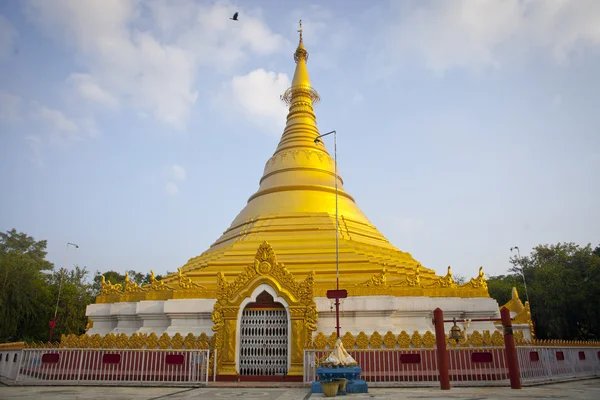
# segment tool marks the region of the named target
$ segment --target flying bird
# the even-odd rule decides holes
[[[238,12],[235,12],[232,18],[230,18],[231,20],[238,21]]]

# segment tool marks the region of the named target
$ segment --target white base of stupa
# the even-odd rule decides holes
[[[445,319],[450,320],[454,317],[461,319],[499,318],[499,310],[497,302],[490,298],[407,297],[379,296],[360,296],[345,299],[340,308],[340,323],[342,334],[349,332],[356,336],[361,332],[370,335],[376,331],[383,335],[389,331],[398,334],[403,331],[412,334],[415,330],[422,334],[428,331],[434,332],[433,319],[433,310],[439,307],[443,310]],[[159,336],[166,332],[172,337],[176,332],[184,336],[191,333],[197,336],[203,333],[211,337],[213,324],[211,316],[215,299],[185,299],[187,300],[145,301],[126,303],[100,304],[92,304],[87,307],[86,315],[93,321],[93,326],[86,334],[99,334],[103,336],[109,333],[131,335],[135,333],[155,334]],[[321,297],[315,299],[319,313],[317,332],[328,334],[335,331],[335,311],[329,299]],[[490,321],[472,322],[467,332],[488,330],[492,332],[498,328]],[[446,324],[446,332],[450,329],[452,322]]]

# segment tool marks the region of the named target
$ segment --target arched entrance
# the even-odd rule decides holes
[[[314,300],[314,272],[310,272],[304,280],[297,281],[284,265],[278,262],[272,248],[266,241],[258,247],[254,261],[230,282],[221,271],[217,274],[216,299],[212,315],[215,351],[211,360],[211,369],[214,362],[218,380],[238,380],[244,376],[253,381],[250,374],[262,374],[252,376],[273,377],[269,380],[303,380],[303,349],[312,347],[312,334],[316,329],[318,314]],[[264,292],[271,297],[265,297]]]
[[[246,305],[241,314],[240,331],[239,374],[243,376],[282,376],[286,374],[289,368],[288,361],[289,344],[288,339],[289,320],[288,313],[283,304],[276,302],[269,293],[263,291],[257,296],[255,301]]]

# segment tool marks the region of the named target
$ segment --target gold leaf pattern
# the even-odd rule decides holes
[[[396,348],[397,342],[397,338],[395,334],[392,333],[394,332],[388,331],[384,337],[384,343],[387,348]]]
[[[417,332],[419,331],[414,331],[414,332],[411,338],[411,342],[415,348],[421,348],[423,343],[422,336]]]
[[[470,343],[475,347],[482,347],[484,343],[483,337],[479,331],[476,330],[472,332],[472,334],[470,336]]]
[[[434,348],[436,343],[436,339],[434,334],[430,331],[427,331],[423,336],[422,340],[425,347],[426,348]]]
[[[377,349],[381,348],[383,343],[383,339],[380,333],[376,331],[375,330],[371,336],[370,341],[371,347]]]
[[[157,333],[152,332],[148,337],[146,343],[146,347],[149,349],[156,349],[159,345],[159,340],[157,335],[155,334]]]
[[[367,349],[369,345],[369,339],[367,335],[363,332],[362,331],[357,335],[356,340],[356,344],[359,349]]]
[[[334,349],[333,348],[337,339],[337,335],[336,332],[332,332],[334,333],[331,333],[327,340],[327,343],[330,349]]]
[[[342,343],[345,349],[353,349],[355,345],[355,339],[353,335],[349,332],[346,332],[342,338]]]
[[[492,341],[493,346],[504,346],[504,339],[502,334],[500,331],[496,330],[492,335],[491,339]]]
[[[411,339],[407,332],[403,330],[398,336],[398,342],[400,346],[400,348],[410,348]]]
[[[485,330],[484,332],[483,330],[483,343],[485,346],[489,346],[492,344],[491,335],[489,330]]]
[[[188,333],[183,342],[183,344],[184,348],[189,349],[197,349],[198,347],[195,335],[192,333]]]
[[[314,342],[316,348],[321,350],[326,348],[327,343],[327,338],[324,333],[320,332],[316,335]]]

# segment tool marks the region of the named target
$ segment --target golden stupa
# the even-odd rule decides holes
[[[315,140],[320,134],[313,106],[320,100],[319,93],[312,87],[307,68],[308,52],[305,48],[300,28],[300,40],[294,55],[296,66],[291,86],[281,97],[289,106],[286,126],[274,154],[266,163],[258,190],[250,196],[246,206],[237,216],[226,231],[202,254],[189,260],[181,269],[183,274],[195,283],[214,290],[216,272],[222,272],[226,277],[239,275],[254,256],[259,245],[266,240],[276,252],[278,259],[298,278],[307,276],[310,271],[315,271],[316,296],[324,295],[326,290],[331,288],[336,277],[335,212],[336,189],[334,179],[338,179],[339,251],[339,263],[340,283],[352,293],[352,288],[382,273],[389,287],[400,284],[408,278],[419,279],[422,287],[426,288],[440,280],[433,270],[422,267],[409,253],[401,251],[390,243],[368,219],[350,194],[345,191],[341,175],[335,176],[334,160],[323,143],[316,144]],[[164,283],[177,286],[178,274],[164,278]]]
[[[311,346],[316,330],[332,332],[334,319],[326,295],[327,290],[336,288],[336,248],[339,259],[339,287],[348,293],[341,333],[377,332],[425,331],[431,327],[430,313],[437,306],[447,307],[457,315],[493,316],[498,313],[497,303],[489,297],[486,283],[481,267],[478,276],[459,286],[454,280],[449,266],[443,277],[424,267],[409,254],[393,246],[368,219],[344,187],[331,155],[323,144],[314,140],[320,135],[313,106],[321,99],[310,80],[307,68],[308,52],[304,46],[301,25],[299,43],[294,55],[296,66],[291,87],[280,97],[289,107],[286,125],[274,154],[266,163],[259,187],[225,232],[205,251],[162,280],[153,279],[149,285],[139,286],[127,279],[124,286],[103,281],[102,292],[86,312],[92,323],[88,334],[174,334],[213,335],[214,348],[218,350],[217,368],[221,376],[273,374],[282,372],[295,377],[302,374],[303,350]],[[288,358],[277,364],[280,369],[256,370],[248,354],[263,354],[260,346],[249,352],[245,350],[265,337],[245,327],[260,310],[270,310],[269,323],[279,326],[280,338],[274,338]],[[260,336],[248,338],[248,331]],[[336,196],[338,221],[336,225]]]

